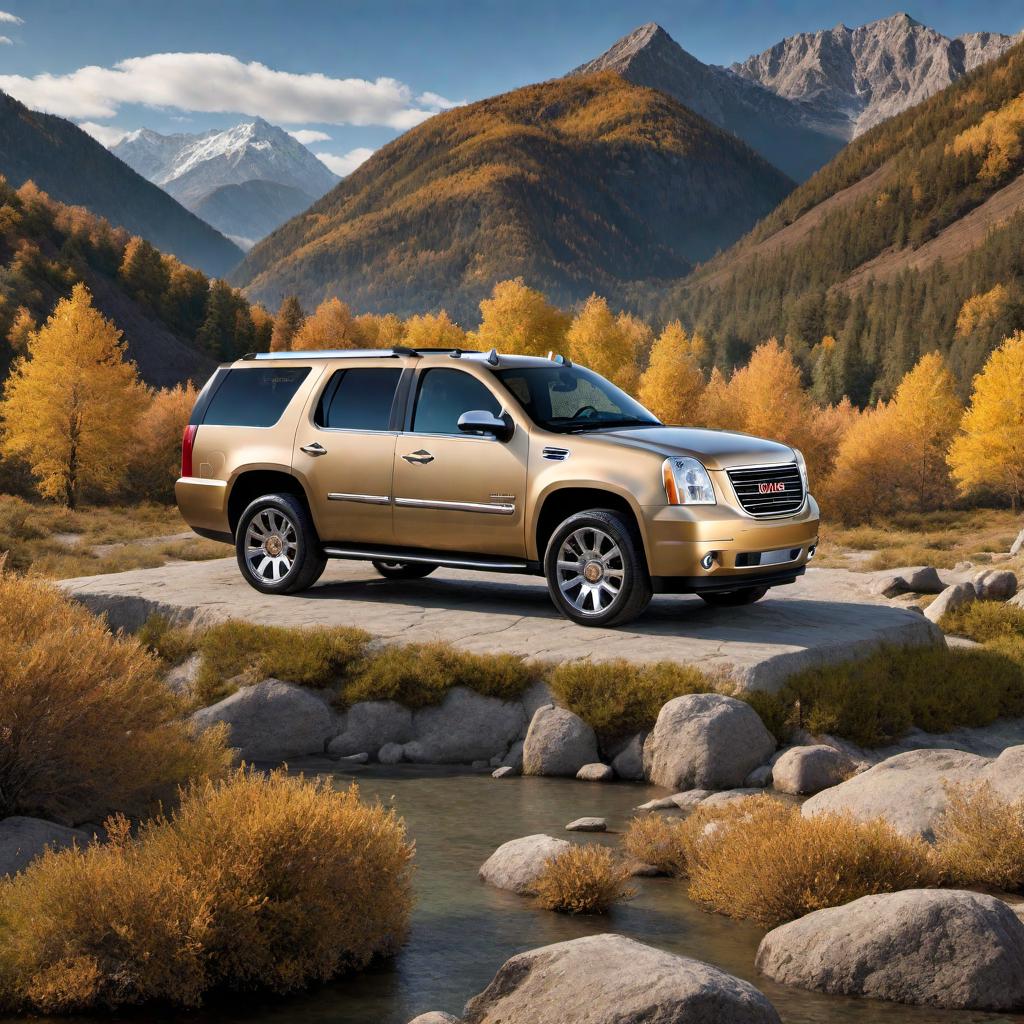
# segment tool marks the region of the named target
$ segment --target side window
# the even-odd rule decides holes
[[[401,373],[401,369],[379,368],[355,368],[336,371],[325,389],[318,404],[315,421],[318,426],[334,429],[385,431],[389,428],[392,405]]]
[[[421,375],[413,421],[413,431],[419,433],[448,434],[459,435],[458,420],[463,413],[474,410],[487,410],[498,416],[502,410],[500,404],[492,393],[476,378],[463,371],[441,368],[426,371]]]
[[[204,424],[228,426],[270,427],[277,423],[301,384],[309,374],[310,367],[279,367],[255,368],[236,368],[229,370],[210,401],[203,419]]]

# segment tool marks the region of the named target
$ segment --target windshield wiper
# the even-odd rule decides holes
[[[572,424],[552,429],[560,432],[571,433],[591,430],[610,429],[625,427],[648,427],[661,426],[661,422],[654,420],[647,420],[636,418],[626,418],[619,420],[595,421],[572,425]]]

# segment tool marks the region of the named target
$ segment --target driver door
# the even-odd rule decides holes
[[[482,409],[500,416],[502,404],[480,378],[465,370],[438,366],[419,372],[410,430],[399,435],[396,443],[393,478],[395,544],[406,546],[469,553],[525,557],[525,505],[529,435],[518,426],[507,443],[492,436],[461,433],[456,423],[463,413]]]

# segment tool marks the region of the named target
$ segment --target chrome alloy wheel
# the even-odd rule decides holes
[[[625,573],[623,557],[618,545],[612,536],[600,529],[592,527],[583,527],[570,534],[562,543],[557,557],[557,581],[561,593],[579,614],[586,616],[603,614],[617,599],[622,589]]]
[[[295,525],[286,515],[274,508],[267,508],[258,512],[250,522],[246,532],[245,545],[245,557],[250,573],[257,579],[268,582],[278,582],[288,575],[295,561],[298,549],[297,531]]]

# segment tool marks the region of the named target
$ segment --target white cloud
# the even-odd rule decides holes
[[[13,45],[13,42],[11,38],[6,36],[0,35],[0,45]]]
[[[303,145],[308,145],[316,142],[329,141],[332,136],[322,131],[306,129],[299,129],[288,133]]]
[[[25,24],[23,19],[11,13],[0,10],[0,23],[5,23],[17,25]]]
[[[104,125],[89,121],[79,122],[79,127],[105,146],[112,147],[122,140],[128,132],[109,125]]]
[[[0,75],[0,88],[31,107],[73,118],[93,120],[113,117],[121,105],[130,103],[195,112],[236,113],[261,117],[280,124],[322,123],[326,124],[381,125],[403,130],[414,126],[451,103],[442,97],[428,92],[415,99],[409,87],[396,79],[384,77],[371,81],[356,78],[340,79],[320,73],[298,74],[276,70],[258,62],[244,63],[231,55],[193,52],[156,54],[122,60],[111,67],[87,66],[66,74]]]
[[[445,110],[460,106],[466,105],[467,100],[452,101],[434,92],[428,91],[420,94],[417,98],[417,102],[424,106],[436,108],[440,110]]]
[[[353,149],[341,156],[324,152],[315,153],[316,157],[338,176],[345,177],[353,171],[373,154],[374,150],[365,146]]]

